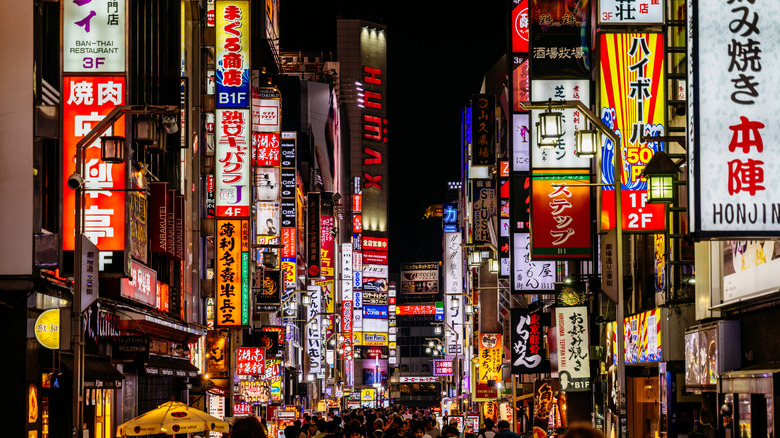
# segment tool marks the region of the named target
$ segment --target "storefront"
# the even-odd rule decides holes
[[[776,377],[780,371],[778,366],[771,367],[759,365],[755,365],[743,369],[724,373],[720,376],[719,393],[721,425],[727,438],[736,437],[742,438],[774,436],[775,424],[778,417],[777,406],[774,396],[778,391],[778,381]]]

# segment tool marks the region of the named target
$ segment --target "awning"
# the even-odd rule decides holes
[[[773,381],[775,376],[780,372],[780,368],[776,368],[776,365],[755,365],[736,370],[727,372],[720,375],[720,393],[727,394],[731,393],[744,394],[773,394]]]
[[[111,363],[111,358],[107,356],[85,355],[84,360],[84,388],[121,388],[124,377]],[[61,366],[72,373],[74,367],[72,354],[63,353],[61,356]]]
[[[172,376],[189,378],[190,377],[198,377],[199,369],[187,360],[160,356],[150,355],[149,359],[144,361],[142,366],[138,367],[146,374],[151,375]]]

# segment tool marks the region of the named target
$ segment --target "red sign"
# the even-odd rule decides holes
[[[76,144],[110,112],[117,106],[124,104],[125,80],[124,76],[65,76],[63,80],[63,185],[63,250],[74,250],[75,222],[75,191],[68,187],[67,180],[76,170]],[[89,190],[84,197],[84,220],[83,233],[102,251],[123,251],[125,247],[125,163],[106,163],[101,160],[100,139],[86,146],[83,151],[83,166],[82,175],[85,189]],[[104,135],[125,135],[125,122],[122,116]]]
[[[352,301],[342,301],[342,332],[352,332]]]
[[[353,223],[352,227],[353,233],[362,233],[362,214],[356,214],[354,215],[353,216]]]
[[[257,347],[241,347],[236,350],[236,374],[241,375],[265,375],[265,348]]]
[[[362,241],[362,247],[364,251],[372,251],[370,250],[388,252],[388,238],[373,237],[363,236]]]
[[[449,376],[453,375],[453,367],[452,360],[433,360],[433,376]]]
[[[252,151],[253,163],[255,166],[274,167],[280,166],[280,133],[264,133],[252,132]]]
[[[528,5],[528,0],[522,0],[512,9],[512,21],[511,25],[512,33],[512,52],[519,53],[525,53],[529,51],[529,28]]]
[[[352,199],[353,213],[362,213],[362,195],[360,194],[355,194],[357,195],[352,195]]]
[[[290,227],[284,227],[281,229],[282,235],[282,258],[296,258],[296,228]]]
[[[589,258],[591,254],[591,230],[590,187],[580,185],[590,181],[589,170],[567,169],[565,170],[537,170],[532,175],[532,212],[531,257],[535,260],[548,260],[582,258]]]
[[[436,305],[402,305],[396,307],[396,315],[436,315]]]
[[[249,415],[251,414],[251,407],[252,405],[248,403],[237,403],[235,404],[234,405],[234,415],[238,416]]]
[[[370,251],[364,251],[363,253],[362,262],[366,264],[375,264],[388,265],[388,252]]]
[[[140,301],[151,306],[156,306],[156,271],[137,262],[131,259],[131,278],[122,278],[120,294],[125,297]]]

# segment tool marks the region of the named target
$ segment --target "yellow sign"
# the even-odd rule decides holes
[[[397,347],[397,342],[389,342],[389,349],[396,349]]]
[[[364,332],[353,332],[354,345],[363,346],[388,346],[388,333]]]
[[[219,219],[217,223],[217,240],[215,245],[217,270],[216,275],[216,326],[238,326],[242,324],[243,299],[242,295],[243,263],[242,256],[242,220]]]
[[[372,388],[367,388],[369,389],[361,389],[361,401],[373,401],[374,399],[374,391],[376,391]]]
[[[488,333],[483,333],[479,335],[480,342],[479,347],[479,366],[478,370],[480,383],[486,383],[490,380],[499,381],[502,379],[501,367],[502,363],[502,353],[503,347],[502,338],[502,334]]]
[[[35,336],[39,343],[43,346],[50,349],[60,349],[60,313],[59,309],[51,309],[42,313],[37,319],[35,325]]]

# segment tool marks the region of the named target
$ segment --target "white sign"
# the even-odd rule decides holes
[[[322,372],[322,365],[323,359],[322,355],[321,322],[321,318],[320,314],[321,310],[322,295],[320,286],[308,286],[307,289],[311,297],[311,303],[308,307],[307,314],[307,320],[311,320],[306,328],[306,332],[305,349],[310,359],[310,366],[309,373],[318,373]]]
[[[557,337],[558,369],[561,391],[590,391],[589,346],[587,307],[581,307],[557,307],[555,313]]]
[[[777,201],[776,189],[780,184],[780,149],[774,146],[780,143],[780,126],[776,122],[780,104],[780,84],[774,76],[780,67],[780,51],[773,48],[780,35],[780,9],[770,1],[758,1],[727,5],[699,7],[689,20],[696,28],[691,30],[698,39],[689,49],[688,58],[699,62],[690,65],[688,83],[698,85],[688,90],[694,116],[689,122],[689,151],[693,151],[691,162],[693,184],[689,184],[690,204],[695,206],[692,230],[719,237],[768,235],[780,231],[780,205]]]
[[[400,376],[400,383],[432,383],[439,382],[440,377],[432,376],[421,376],[417,377],[407,376]]]
[[[525,172],[529,171],[530,163],[530,151],[529,147],[530,143],[529,114],[523,113],[521,114],[513,114],[512,118],[513,122],[512,146],[513,156],[512,170],[516,172]]]
[[[577,110],[573,109],[562,109],[564,135],[559,139],[557,147],[546,149],[540,149],[537,144],[535,127],[532,127],[531,145],[532,168],[591,168],[591,159],[576,157],[575,152],[575,146],[574,135],[575,131],[587,129],[587,118]],[[589,81],[585,79],[579,80],[561,79],[559,80],[533,80],[531,87],[533,101],[547,101],[551,98],[553,102],[567,100],[579,100],[584,103],[586,107],[590,105]],[[539,115],[544,111],[534,110],[531,114],[531,120],[539,120]]]
[[[462,235],[458,232],[453,232],[449,233],[444,233],[444,247],[445,251],[444,258],[444,290],[445,294],[458,294],[463,292],[463,263],[461,243],[462,243]]]
[[[514,268],[512,272],[513,276],[513,290],[518,291],[528,291],[555,290],[555,261],[531,261],[530,256],[530,233],[514,233],[513,251],[512,254]]]
[[[125,51],[126,5],[124,0],[109,1],[101,0],[91,1],[63,1],[63,71],[68,72],[92,73],[125,72]]]
[[[342,256],[342,279],[352,279],[352,274],[353,258],[352,245],[351,243],[343,243],[341,252]]]
[[[723,303],[729,303],[763,294],[772,291],[776,291],[780,286],[780,243],[773,241],[729,241],[721,243],[723,250]]]
[[[367,278],[389,278],[389,274],[388,265],[370,264],[363,264],[363,276]]]
[[[463,299],[456,295],[444,295],[445,315],[445,319],[448,326],[446,330],[445,343],[446,350],[445,353],[448,358],[459,356],[463,354],[463,337],[464,316],[465,312]]]
[[[216,167],[216,200],[217,216],[236,217],[245,217],[249,215],[251,181],[250,176],[251,167],[250,150],[251,145],[249,119],[249,110],[218,110],[216,112],[216,129],[217,149],[215,159]]]
[[[599,0],[599,24],[663,24],[664,20],[663,1],[638,1],[634,2],[622,0]]]

